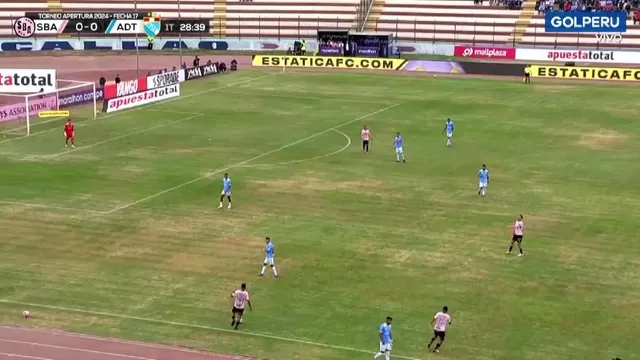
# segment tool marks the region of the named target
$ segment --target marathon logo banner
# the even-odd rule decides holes
[[[94,93],[93,90],[88,90],[86,91],[82,91],[66,95],[59,95],[58,104],[60,108],[65,108],[78,105],[86,104],[92,102],[94,97]],[[103,99],[104,95],[104,91],[100,88],[96,88],[95,97],[97,101]]]
[[[313,68],[353,69],[385,70],[398,71],[403,70],[407,63],[407,60],[401,59],[373,59],[345,57],[301,56],[276,56],[254,55],[252,61],[252,66],[261,67],[290,67]]]
[[[203,77],[214,75],[218,73],[218,67],[215,63],[213,64],[200,66],[192,68],[185,69],[183,70],[184,74],[184,79],[187,81]]]
[[[570,79],[591,80],[626,81],[640,81],[640,69],[632,68],[607,68],[585,67],[548,66],[531,65],[530,67],[532,77],[545,78]]]

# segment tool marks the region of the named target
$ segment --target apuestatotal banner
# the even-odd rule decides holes
[[[568,12],[554,11],[545,14],[545,32],[584,33],[595,33],[614,32],[619,33],[626,32],[626,24],[627,12]]]
[[[640,64],[640,52],[628,51],[606,50],[567,49],[552,49],[530,48],[517,48],[515,59],[521,61],[538,61],[561,62],[591,63],[614,64]]]
[[[57,88],[56,69],[0,69],[0,93],[10,93],[33,94],[42,92],[47,93],[54,92]]]

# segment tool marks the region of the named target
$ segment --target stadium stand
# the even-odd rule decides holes
[[[540,8],[541,1],[527,0],[523,2],[503,1],[446,0],[373,0],[364,29],[381,33],[392,33],[400,40],[409,41],[454,42],[460,44],[505,46],[525,46],[567,48],[640,48],[640,24],[634,24],[634,12],[629,13],[626,31],[621,42],[599,43],[594,34],[560,34],[544,32],[544,15]],[[112,0],[108,2],[97,0],[60,0],[38,1],[16,0],[0,2],[0,37],[12,37],[12,19],[23,16],[26,11],[123,11],[154,12],[165,18],[177,18],[179,13],[182,18],[206,18],[210,20],[212,37],[247,38],[314,39],[318,29],[345,29],[356,30],[359,0],[329,0],[322,2],[307,0],[190,0],[180,1],[180,10],[176,0]]]

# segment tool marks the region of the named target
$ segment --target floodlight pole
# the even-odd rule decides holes
[[[179,63],[177,68],[180,69],[182,65],[182,39],[180,31],[179,32]],[[178,17],[180,21],[181,19],[181,4],[180,0],[177,1],[178,9]]]
[[[140,78],[139,59],[139,39],[138,32],[136,32],[135,37],[136,58],[136,68],[137,78]],[[138,13],[137,2],[137,0],[134,0],[134,10],[136,14]]]

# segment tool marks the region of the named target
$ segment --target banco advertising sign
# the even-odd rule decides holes
[[[545,13],[545,32],[581,33],[619,33],[626,32],[626,26],[627,16],[626,12],[562,12],[557,11]]]

